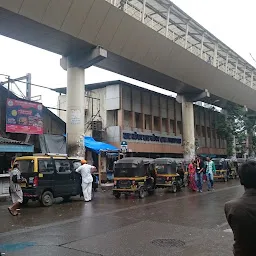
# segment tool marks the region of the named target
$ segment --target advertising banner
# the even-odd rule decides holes
[[[43,134],[43,121],[42,110],[43,108],[42,104],[29,101],[17,100],[11,99],[7,99],[6,108],[6,132],[14,133],[37,134]]]

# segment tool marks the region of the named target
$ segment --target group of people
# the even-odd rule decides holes
[[[213,191],[214,189],[214,179],[213,177],[216,172],[216,170],[214,162],[208,157],[207,156],[206,163],[199,157],[194,158],[196,159],[191,160],[190,164],[188,165],[189,181],[189,186],[192,191],[197,191],[201,193],[203,192],[203,185],[204,177],[206,178],[208,187],[208,191]]]

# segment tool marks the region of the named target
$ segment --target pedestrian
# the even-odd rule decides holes
[[[14,162],[13,167],[10,173],[10,186],[9,188],[10,194],[13,204],[12,206],[8,207],[8,211],[9,211],[11,215],[16,216],[19,214],[18,209],[20,208],[20,204],[22,204],[23,200],[23,193],[20,184],[27,181],[25,179],[21,177],[21,173],[19,169],[19,164]]]
[[[197,191],[201,193],[202,193],[203,183],[203,178],[204,164],[200,157],[197,157],[195,161],[196,168],[195,179],[197,187]]]
[[[76,172],[80,173],[82,177],[82,189],[85,203],[91,201],[92,197],[92,188],[93,178],[91,173],[97,168],[93,166],[88,164],[86,160],[81,160],[81,166],[76,169]]]
[[[212,191],[215,189],[213,188],[214,182],[214,178],[213,176],[216,172],[216,168],[214,162],[209,158],[211,157],[207,157],[206,175],[207,179],[208,191]]]
[[[194,160],[191,160],[190,164],[188,165],[189,179],[189,187],[192,191],[196,191],[197,189],[196,183],[195,181],[196,167],[195,167],[196,165]]]
[[[256,255],[256,161],[248,161],[241,166],[238,171],[238,174],[240,178],[241,185],[243,185],[245,189],[244,194],[240,198],[230,201],[225,204],[225,212],[226,218],[232,230],[234,235],[234,239],[233,252],[235,256],[252,256]]]

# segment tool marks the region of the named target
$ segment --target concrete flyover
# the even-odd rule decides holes
[[[249,109],[256,110],[255,93],[256,80],[254,76],[254,68],[235,53],[176,6],[167,0],[68,0],[64,1],[58,0],[41,0],[36,2],[32,0],[0,0],[0,34],[65,56],[85,54],[98,44],[108,51],[108,57],[96,65],[109,70],[181,94],[198,93],[207,88],[212,98],[204,100],[224,107],[226,100],[247,106]]]

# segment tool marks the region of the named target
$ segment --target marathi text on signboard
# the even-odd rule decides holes
[[[43,120],[42,111],[43,107],[42,104],[29,101],[17,100],[11,99],[7,99],[6,110],[6,132],[14,133],[37,134],[43,134]]]
[[[167,137],[157,136],[154,134],[151,135],[139,134],[136,132],[133,133],[125,132],[123,134],[123,139],[128,140],[140,141],[149,142],[153,142],[164,143],[180,145],[182,144],[182,138],[180,137],[174,137],[176,136],[171,137]]]

